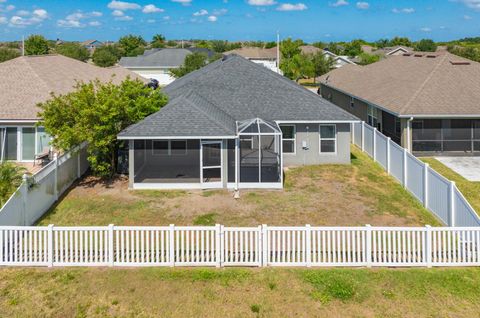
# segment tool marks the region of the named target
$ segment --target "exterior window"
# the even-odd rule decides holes
[[[355,104],[354,103],[354,99],[355,98],[351,97],[350,102],[350,107],[353,108],[354,108]]]
[[[162,156],[178,156],[187,154],[187,144],[186,140],[154,140],[152,148],[152,154]]]
[[[378,127],[378,109],[370,105],[368,105],[367,116],[367,122],[370,126],[374,127]]]
[[[249,137],[245,136],[244,138],[240,139],[240,147],[244,149],[253,149],[253,137]]]
[[[35,155],[35,128],[33,127],[23,127],[22,130],[22,160],[33,160]]]
[[[37,145],[36,154],[42,154],[48,152],[50,148],[49,144],[51,139],[49,135],[45,132],[45,128],[43,127],[37,127]]]
[[[283,153],[289,154],[288,153],[294,154],[295,153],[296,145],[295,139],[296,135],[296,129],[295,125],[281,125],[280,128],[282,132],[283,144]]]
[[[320,140],[319,149],[320,153],[336,153],[336,126],[334,125],[320,125],[319,134],[320,132]]]
[[[3,147],[3,158],[7,160],[17,160],[17,127],[7,127],[5,131],[6,135],[2,137],[4,142]]]

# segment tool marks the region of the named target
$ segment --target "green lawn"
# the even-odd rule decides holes
[[[218,223],[228,226],[256,226],[261,224],[276,225],[347,225],[408,226],[439,225],[438,221],[396,181],[385,173],[381,167],[356,148],[352,148],[352,163],[348,165],[328,165],[310,166],[286,169],[285,178],[284,190],[261,190],[241,191],[240,199],[235,200],[232,193],[224,190],[210,191],[137,191],[127,190],[127,179],[114,180],[113,184],[104,184],[93,178],[87,178],[69,192],[38,224],[43,225],[51,224],[62,225],[107,225],[111,223],[118,225],[167,225],[173,223],[179,225],[211,225]]]
[[[458,188],[476,211],[477,211],[477,214],[480,213],[480,182],[473,182],[469,181],[443,164],[439,161],[433,158],[421,158],[421,160],[427,163],[435,170],[446,178],[455,182]]]
[[[5,268],[0,270],[0,317],[7,317],[413,317],[478,317],[480,310],[480,268],[461,269],[320,269],[189,269],[152,268],[130,269],[84,268],[53,269]]]

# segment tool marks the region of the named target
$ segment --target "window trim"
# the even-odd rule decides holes
[[[353,108],[351,109],[355,108],[355,101],[354,97],[351,97],[350,100],[350,108]]]
[[[282,126],[283,127],[293,127],[293,138],[286,138],[288,139],[283,138],[283,131],[280,132],[282,132],[281,136],[282,150],[282,154],[287,155],[296,155],[296,125],[294,124],[280,124],[279,126],[281,131]],[[283,142],[284,140],[289,141],[293,141],[293,152],[285,152],[283,145]]]
[[[367,124],[375,128],[378,128],[379,121],[378,118],[379,117],[378,114],[379,109],[371,105],[368,105],[367,108]],[[370,122],[369,118],[372,118],[371,124]],[[374,119],[376,124],[374,126]]]
[[[337,125],[335,124],[320,124],[319,127],[318,135],[319,137],[319,154],[322,155],[337,155],[337,148],[338,143],[337,132]],[[322,138],[321,133],[321,127],[323,126],[327,126],[334,127],[334,137],[332,138]],[[321,146],[321,142],[323,141],[334,141],[334,152],[322,152]]]
[[[172,149],[171,144],[172,140],[156,139],[157,140],[152,140],[151,156],[164,157],[187,156],[188,152],[188,144],[187,140],[183,139],[176,139],[173,141],[181,141],[185,142],[185,152],[180,154],[172,154]],[[157,142],[167,142],[167,154],[159,154],[155,153],[156,148],[155,150],[154,143]]]

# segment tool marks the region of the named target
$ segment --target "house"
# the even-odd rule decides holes
[[[42,127],[35,125],[41,120],[38,116],[39,109],[36,105],[51,98],[51,93],[64,94],[73,91],[77,80],[86,82],[96,79],[118,83],[128,76],[135,77],[136,75],[120,67],[102,68],[60,55],[43,55],[41,56],[24,56],[0,63],[0,90],[1,94],[0,105],[0,161],[8,160],[22,162],[33,162],[36,155],[48,151],[50,138]]]
[[[301,48],[300,49],[302,54],[308,55],[312,54],[312,55],[316,54],[320,52],[323,52],[323,50],[319,48],[312,45],[303,45],[299,47]]]
[[[413,48],[402,46],[396,45],[398,46],[387,47],[376,50],[371,53],[378,55],[385,57],[396,56],[405,54],[413,52]]]
[[[404,147],[418,155],[480,154],[480,64],[446,52],[424,53],[416,52],[391,57],[363,67],[350,65],[333,71],[321,77],[321,95],[325,98],[375,127]]]
[[[187,56],[193,53],[203,53],[210,57],[214,54],[211,50],[200,48],[160,48],[147,50],[141,55],[134,57],[122,57],[119,62],[120,65],[126,68],[144,78],[157,80],[161,86],[168,85],[176,79],[170,74],[170,70],[177,68],[183,65],[186,57]]]
[[[89,40],[82,42],[81,45],[89,50],[90,53],[92,53],[94,52],[96,48],[104,46],[104,43],[101,42],[97,40]]]
[[[224,55],[236,54],[245,58],[255,63],[262,65],[267,68],[277,73],[280,73],[278,62],[278,57],[279,53],[277,47],[269,48],[269,49],[257,47],[243,47],[241,48],[225,52]]]
[[[341,56],[334,53],[326,49],[322,50],[322,51],[324,55],[332,60],[333,60],[333,66],[335,69],[350,64],[355,65],[356,63],[351,59],[347,56]]]
[[[283,167],[329,163],[350,164],[350,123],[359,121],[356,117],[282,76],[237,55],[229,55],[177,80],[162,90],[169,96],[169,103],[158,112],[127,128],[118,135],[118,139],[129,141],[129,187],[135,189],[256,188],[283,188]]]

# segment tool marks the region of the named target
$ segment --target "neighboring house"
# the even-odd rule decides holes
[[[158,112],[127,128],[118,135],[118,140],[129,140],[129,187],[135,189],[252,188],[283,188],[283,167],[322,164],[350,164],[350,123],[359,121],[356,117],[284,77],[233,53],[177,80],[162,90],[169,96],[169,103]]]
[[[269,69],[277,73],[281,73],[278,66],[278,56],[277,47],[269,48],[270,49],[255,47],[243,47],[241,48],[225,52],[224,53],[225,56],[232,54],[235,54],[245,58],[257,64],[260,64]]]
[[[376,49],[373,46],[369,45],[361,45],[361,49],[363,53],[372,54],[372,52]]]
[[[302,45],[304,46],[300,46],[301,52],[303,54],[308,55],[312,54],[313,55],[323,51],[323,50],[319,48],[312,45]]]
[[[347,66],[329,73],[321,77],[321,93],[323,97],[377,128],[396,142],[418,155],[480,154],[480,64],[446,52],[426,53],[415,52],[388,58],[367,66]]]
[[[160,48],[154,49],[146,50],[143,55],[132,57],[122,57],[119,62],[120,65],[141,76],[147,79],[154,79],[158,81],[161,86],[168,85],[176,79],[169,73],[173,69],[178,68],[184,64],[186,56],[196,52],[205,53],[208,57],[212,57],[215,53],[210,50],[201,48]]]
[[[402,46],[394,46],[392,47],[388,47],[382,48],[372,52],[374,54],[379,55],[385,57],[395,56],[402,55],[404,54],[413,52],[413,48]]]
[[[337,55],[330,51],[325,49],[326,50],[322,50],[323,54],[327,57],[333,60],[333,67],[336,69],[349,64],[355,65],[356,63],[351,59],[347,56],[341,56]]]
[[[73,91],[77,80],[86,82],[96,79],[106,82],[111,80],[115,83],[119,83],[128,76],[136,77],[136,75],[120,67],[102,68],[60,55],[44,55],[42,56],[24,56],[0,63],[0,160],[7,160],[23,162],[32,162],[36,155],[48,152],[50,138],[45,132],[44,128],[35,125],[41,120],[38,116],[39,109],[36,105],[51,98],[51,93],[64,94]]]
[[[101,42],[97,40],[89,40],[82,42],[81,45],[89,50],[90,53],[93,53],[97,47],[98,48],[104,46],[104,43]]]

